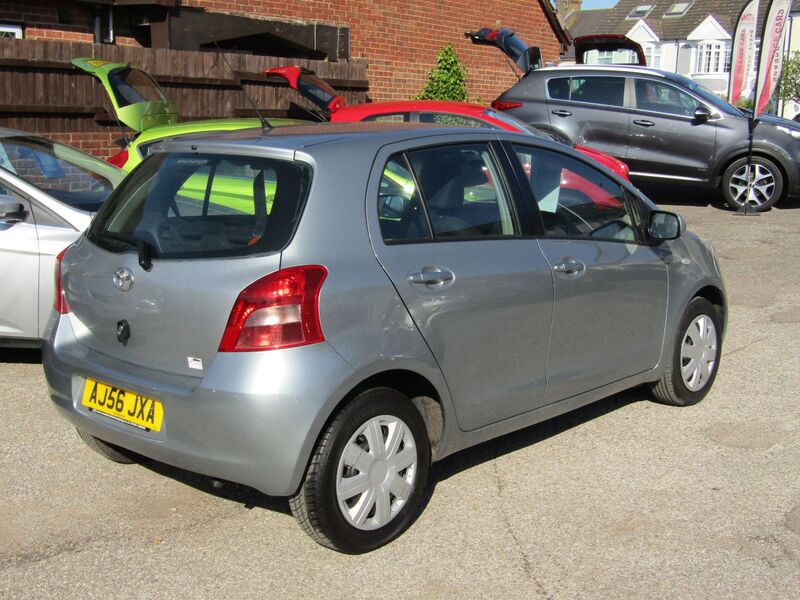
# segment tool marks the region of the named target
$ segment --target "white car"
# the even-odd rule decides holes
[[[54,276],[54,262],[57,254],[76,239],[89,224],[92,216],[124,177],[124,171],[68,146],[20,131],[0,128],[0,346],[38,346],[53,302]]]

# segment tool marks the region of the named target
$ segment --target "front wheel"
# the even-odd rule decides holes
[[[297,495],[290,499],[290,507],[304,531],[320,544],[339,551],[350,553],[367,552],[388,543],[400,535],[413,521],[422,505],[430,463],[430,446],[424,421],[416,408],[403,394],[388,388],[373,388],[362,393],[345,406],[324,431],[311,458],[305,479]]]
[[[753,156],[749,165],[746,157],[734,161],[724,172],[721,185],[724,198],[733,209],[740,209],[746,205],[749,210],[764,211],[776,204],[784,196],[784,180],[782,172],[774,162],[766,158]]]
[[[686,406],[698,403],[703,399],[713,385],[718,369],[721,352],[721,339],[722,329],[721,320],[715,307],[705,298],[695,297],[689,303],[680,322],[677,335],[673,343],[673,347],[666,359],[662,377],[652,388],[654,396],[663,403],[678,406]]]

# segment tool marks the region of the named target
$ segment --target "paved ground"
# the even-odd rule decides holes
[[[177,597],[284,597],[713,598],[797,598],[800,590],[800,318],[800,201],[754,218],[737,217],[714,202],[706,206],[697,198],[675,205],[684,191],[661,192],[658,200],[686,215],[691,227],[714,242],[727,279],[731,303],[729,328],[716,387],[702,404],[682,410],[650,403],[645,390],[634,390],[569,415],[453,456],[434,468],[435,488],[425,512],[406,534],[391,545],[364,557],[342,556],[315,545],[293,522],[286,503],[235,487],[215,492],[206,480],[159,464],[119,466],[89,451],[50,407],[37,354],[0,353],[0,486],[0,597],[160,598]]]

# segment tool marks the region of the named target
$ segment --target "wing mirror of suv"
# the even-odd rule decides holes
[[[700,105],[695,109],[694,114],[694,119],[699,122],[705,122],[711,118],[712,114],[708,107],[704,106],[705,105]]]
[[[652,239],[656,241],[664,241],[677,239],[685,231],[686,225],[685,220],[680,216],[674,213],[656,210],[650,213],[648,230]]]
[[[0,195],[0,220],[4,220],[6,222],[15,222],[20,220],[24,215],[24,206],[15,198],[8,195]]]

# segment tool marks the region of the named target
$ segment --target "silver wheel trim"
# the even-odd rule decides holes
[[[754,206],[762,206],[772,198],[775,190],[775,174],[768,168],[761,164],[754,163],[749,166],[745,164],[734,172],[729,181],[729,190],[734,202],[740,205],[748,204]],[[749,178],[752,170],[752,182]]]
[[[336,485],[337,503],[342,514],[350,525],[362,530],[373,530],[384,526],[399,514],[406,503],[413,489],[417,471],[417,449],[413,435],[407,425],[400,419],[391,415],[380,415],[372,418],[360,426],[348,441],[339,459],[336,475]]]
[[[713,321],[708,315],[702,314],[694,318],[683,336],[680,355],[681,359],[681,375],[684,384],[689,391],[696,392],[702,389],[709,381],[716,366],[717,346],[718,342],[716,329]]]

